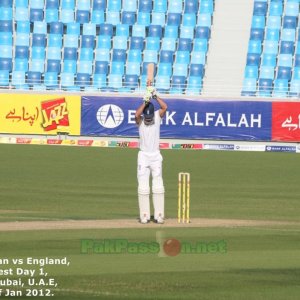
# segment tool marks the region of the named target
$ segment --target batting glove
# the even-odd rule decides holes
[[[143,100],[145,103],[145,104],[149,102],[150,102],[152,94],[150,93],[152,92],[146,91],[145,96],[144,94]]]
[[[157,99],[158,95],[156,90],[154,87],[152,93],[152,98]]]

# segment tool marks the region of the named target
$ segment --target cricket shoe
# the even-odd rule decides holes
[[[145,217],[141,219],[140,220],[141,225],[142,224],[146,224],[150,222],[150,220],[149,220]]]
[[[164,220],[160,215],[155,221],[155,223],[160,224],[164,224]]]

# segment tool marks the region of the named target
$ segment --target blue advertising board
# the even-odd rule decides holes
[[[162,122],[161,129],[161,138],[204,139],[243,140],[271,140],[272,102],[238,101],[215,101],[180,99],[165,99],[165,100],[168,106],[168,110]],[[82,96],[81,121],[81,135],[106,136],[117,136],[138,137],[138,130],[134,119],[135,111],[142,102],[141,98],[131,97],[86,96]],[[156,104],[156,109],[160,108]]]

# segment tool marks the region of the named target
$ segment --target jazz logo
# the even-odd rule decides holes
[[[70,125],[69,124],[69,119],[68,115],[67,104],[65,100],[65,98],[61,98],[52,100],[42,102],[41,107],[42,110],[43,120],[42,126],[44,127],[45,131],[49,131],[54,130],[61,126],[65,127]]]

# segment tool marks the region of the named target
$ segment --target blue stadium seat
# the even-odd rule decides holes
[[[250,36],[250,40],[256,40],[263,41],[264,37],[264,29],[260,28],[251,28]]]
[[[73,47],[78,48],[79,44],[79,39],[78,35],[69,34],[65,34],[63,39],[64,47]]]
[[[198,0],[185,0],[184,3],[184,13],[194,13],[198,12],[199,3]]]
[[[286,16],[291,16],[298,17],[299,13],[299,2],[287,1],[285,4],[285,8],[284,12]]]
[[[83,26],[82,35],[85,36],[96,36],[96,25],[92,23],[84,23]]]
[[[28,70],[28,59],[20,58],[16,58],[15,60],[14,58],[14,63],[13,70],[16,71],[22,71],[27,72]]]
[[[17,21],[16,24],[17,25],[16,28],[16,32],[19,33],[24,33],[29,34],[30,32],[30,22],[28,21]]]
[[[108,0],[93,0],[93,10],[100,10],[104,11],[106,8],[107,3],[106,1]]]
[[[291,78],[292,68],[290,67],[283,66],[279,66],[277,70],[277,74],[276,78],[279,79],[285,79],[290,80]]]
[[[199,80],[199,77],[191,76],[189,76],[187,81],[187,85],[185,93],[189,95],[191,94],[191,95],[195,94],[197,95],[201,93],[202,87],[202,82],[203,81]]]
[[[112,56],[112,61],[125,62],[126,60],[126,50],[120,49],[113,49]]]
[[[129,37],[129,25],[125,24],[117,24],[116,27],[116,36],[122,36]]]
[[[75,0],[61,0],[61,9],[74,9],[75,5]]]
[[[255,96],[256,94],[256,86],[257,82],[256,78],[245,78],[243,81],[242,91],[241,95],[244,96]]]
[[[91,48],[80,48],[79,55],[80,62],[81,61],[88,61],[92,64],[94,53],[93,49]]]
[[[248,53],[247,56],[247,60],[246,65],[259,66],[260,64],[260,55],[255,53]]]
[[[60,60],[61,58],[61,48],[59,47],[48,47],[47,50],[47,58],[49,59]]]
[[[37,85],[41,84],[41,72],[37,72],[29,71],[27,72],[26,83],[30,86]]]
[[[61,60],[52,59],[48,59],[47,62],[46,66],[46,70],[47,72],[51,72],[60,73],[61,67],[60,62],[61,64]]]
[[[296,54],[294,58],[294,67],[300,67],[300,54]]]
[[[58,34],[62,35],[64,30],[63,25],[63,23],[61,22],[51,22],[50,25],[50,34]]]
[[[94,72],[96,74],[108,74],[108,62],[106,61],[95,61],[95,65]]]
[[[80,87],[83,88],[84,88],[91,85],[91,75],[86,73],[77,73],[76,75],[75,84]]]
[[[167,16],[167,25],[180,26],[181,22],[181,14],[179,13],[168,13]]]
[[[300,80],[300,67],[295,67],[293,68],[292,79],[296,80]]]
[[[289,96],[294,97],[299,97],[300,95],[300,80],[298,79],[293,79],[290,81],[290,85]]]
[[[80,24],[75,22],[71,22],[66,25],[67,27],[67,29],[66,34],[75,35],[80,35]]]
[[[281,41],[280,46],[280,54],[294,54],[294,42],[290,41]]]
[[[268,29],[280,29],[281,27],[281,16],[269,16],[267,20],[266,25]]]
[[[275,97],[287,97],[289,86],[288,80],[282,79],[277,79],[275,80],[274,81],[273,92],[272,96]]]
[[[104,11],[102,10],[92,10],[91,15],[91,23],[96,24],[96,26],[100,26],[98,25],[101,24],[105,22],[104,13]]]
[[[44,19],[44,13],[43,9],[37,9],[31,8],[30,11],[30,22],[40,21],[41,23]]]
[[[112,11],[108,11],[107,10],[106,15],[105,23],[110,24],[114,26],[115,26],[120,23],[120,12],[116,11],[118,12]]]
[[[136,74],[125,74],[124,79],[124,86],[132,90],[136,90],[134,89],[138,88],[138,75]]]
[[[165,26],[166,21],[166,17],[165,13],[161,12],[153,12],[151,16],[151,24],[154,25],[159,25],[163,27]]]
[[[132,36],[145,38],[146,34],[146,29],[144,25],[134,24],[132,27]]]
[[[190,66],[190,71],[189,76],[192,77],[190,76],[194,77],[198,77],[202,78],[204,74],[204,66],[201,64],[195,64],[191,63]]]
[[[45,63],[44,59],[31,59],[29,63],[29,69],[30,71],[34,71],[44,73],[45,71]]]
[[[0,45],[12,45],[13,41],[12,36],[12,34],[8,32],[0,32]],[[18,36],[21,36],[17,34],[16,39],[15,45],[22,45],[24,44],[19,42],[21,41],[19,38],[18,40]],[[29,36],[28,37],[29,39]],[[22,40],[23,41],[23,38]],[[28,42],[28,39],[27,40]]]
[[[186,84],[186,79],[188,79],[184,76],[172,76],[171,81],[171,86],[170,93],[175,94],[182,94],[184,91]]]
[[[99,89],[104,88],[107,86],[107,75],[105,74],[95,74],[94,73],[92,82],[93,86],[94,86]]]
[[[212,0],[201,0],[199,10],[200,13],[208,13],[213,14],[214,8],[214,1]]]
[[[269,66],[276,67],[277,63],[277,55],[275,54],[263,53],[261,59],[261,66]]]
[[[109,74],[108,79],[108,87],[112,88],[117,91],[118,89],[122,88],[122,75],[116,74]]]
[[[10,0],[2,0],[0,4],[0,6],[1,8],[12,7],[12,1]]]
[[[120,11],[122,7],[121,4],[121,0],[107,0],[107,7],[108,11]]]
[[[73,60],[64,60],[63,62],[63,66],[62,71],[66,73],[74,73],[74,75],[77,71],[77,61]]]
[[[172,64],[170,63],[159,63],[157,66],[157,75],[160,76],[166,76],[166,75],[170,77],[172,74]]]
[[[279,41],[280,31],[281,30],[277,29],[267,28],[266,31],[266,35],[265,40],[271,40],[279,42],[277,41]]]
[[[136,12],[137,10],[137,1],[135,0],[123,0],[122,3],[122,9],[127,10],[125,11]]]
[[[99,35],[97,39],[97,48],[102,49],[111,49],[111,37],[107,35]]]
[[[24,46],[29,46],[30,44],[30,36],[29,34],[21,33],[16,33],[15,43],[16,47],[17,45]],[[9,32],[9,37],[7,37],[0,35],[0,43],[3,44],[11,45],[12,43],[12,36]],[[0,34],[4,34],[2,33],[0,33]],[[8,33],[3,33],[6,34]]]
[[[262,45],[261,41],[257,40],[249,40],[248,47],[248,53],[256,53],[260,54],[262,51]]]
[[[44,0],[30,0],[30,7],[37,9],[43,9],[44,7]]]
[[[173,75],[176,76],[182,76],[186,77],[188,73],[188,64],[180,63],[176,63],[176,61],[173,65]]]
[[[137,23],[138,25],[149,26],[150,24],[151,16],[150,18],[150,13],[148,12],[139,12],[137,16]]]
[[[126,66],[126,74],[132,75],[136,74],[134,75],[140,75],[141,70],[140,63],[138,62],[131,62],[127,61]]]
[[[15,5],[16,9],[18,7],[28,7],[28,0],[15,0]]]
[[[10,58],[0,57],[0,70],[3,71],[12,71],[12,58]]]
[[[15,10],[15,20],[18,21],[29,21],[29,12],[27,7],[16,7]]]
[[[264,29],[266,24],[266,21],[265,16],[261,16],[261,15],[259,16],[253,15],[252,20],[251,27],[254,28],[260,28]]]
[[[150,50],[154,50],[159,51],[160,49],[160,39],[157,37],[147,37],[145,41],[146,41],[146,42],[145,46],[146,45],[145,49]]]
[[[245,69],[244,76],[245,80],[247,78],[258,78],[258,67],[256,66],[246,66]]]
[[[9,86],[9,72],[5,70],[0,70],[0,86],[3,87]]]
[[[200,52],[200,51],[198,52],[192,52],[191,55],[191,63],[194,64],[200,64],[205,65],[206,61],[206,53],[204,52]]]
[[[267,79],[271,79],[274,80],[275,76],[275,71],[274,67],[270,66],[261,66],[259,72],[259,78]]]
[[[149,12],[149,14],[152,10],[152,0],[140,0],[142,1],[138,1],[138,11],[141,12]]]
[[[64,60],[70,60],[77,61],[77,47],[65,47],[63,48],[64,50],[64,56],[63,54]]]
[[[161,38],[162,36],[162,26],[158,25],[150,25],[148,28],[148,36],[153,37],[157,37]]]
[[[160,55],[160,60],[159,58],[160,63],[173,63],[174,51],[165,50],[161,50]]]
[[[176,26],[166,25],[164,29],[164,38],[173,38],[177,39],[178,37],[178,26]]]
[[[22,58],[29,59],[29,47],[27,46],[15,46],[15,58]]]
[[[12,20],[13,18],[13,12],[12,7],[2,7],[1,9],[0,20]]]
[[[56,9],[59,8],[59,0],[46,0],[46,8],[52,9]]]
[[[279,66],[292,67],[293,63],[293,58],[292,54],[279,54],[278,57],[277,65]]]
[[[273,80],[271,79],[265,79],[261,78],[263,79],[259,79],[258,84],[258,92],[259,96],[268,97],[270,98],[273,87]]]
[[[142,51],[139,49],[130,49],[129,51],[128,49],[127,60],[129,62],[136,62],[141,63],[142,61]]]
[[[76,13],[76,17],[75,21],[78,23],[82,24],[87,23],[89,23],[90,19],[90,12],[85,10],[77,10]]]
[[[12,58],[13,56],[13,47],[9,45],[0,45],[0,57],[5,58]]]
[[[46,54],[45,47],[31,47],[31,58],[37,60],[44,60],[46,56]]]
[[[285,28],[281,30],[281,40],[284,41],[290,41],[295,42],[296,36],[296,30],[294,29],[289,29]]]
[[[168,3],[168,12],[171,13],[180,13],[181,15],[183,8],[183,1],[179,0],[169,0]]]
[[[25,74],[27,74],[23,71],[12,71],[12,84],[15,88],[20,89],[26,84],[25,78]]]
[[[0,32],[12,32],[12,21],[4,20],[0,20]]]
[[[154,0],[153,7],[153,12],[157,12],[164,13],[167,11],[167,0],[156,0],[155,2]]]
[[[282,1],[271,1],[269,4],[269,15],[272,16],[282,16],[283,10],[283,5]]]
[[[212,24],[212,18],[211,14],[205,13],[200,13],[197,18],[197,25],[200,26],[208,27],[210,28]]]
[[[176,50],[176,44],[177,40],[174,38],[163,38],[161,44],[161,50],[165,50],[174,51]]]
[[[195,33],[195,38],[205,39],[209,39],[210,37],[210,28],[206,26],[196,26]]]
[[[95,47],[95,36],[91,35],[82,35],[81,38],[81,48],[89,48],[94,49]]]
[[[165,76],[156,76],[155,79],[155,85],[156,89],[160,92],[165,92],[169,90],[170,88],[170,76],[163,75]]]
[[[141,37],[131,37],[130,40],[130,47],[131,51],[132,49],[143,50],[144,48],[144,39]]]
[[[188,64],[190,63],[190,51],[176,51],[175,60],[175,62],[181,64],[179,63]]]
[[[111,37],[113,36],[113,25],[111,24],[100,24],[99,36],[100,35],[107,35]]]
[[[264,43],[263,52],[269,54],[278,54],[278,43],[277,41],[269,40],[265,40]]]
[[[74,10],[72,9],[61,9],[60,13],[60,17],[59,20],[65,24],[72,23],[75,21],[74,16]]]
[[[136,14],[135,12],[127,11],[123,10],[125,11],[122,11],[121,18],[121,23],[124,24],[132,25],[135,24],[136,20]]]
[[[110,65],[110,74],[124,75],[124,73],[125,63],[120,61],[112,61]]]
[[[47,23],[56,22],[59,20],[59,10],[57,9],[46,9],[45,12],[45,20]]]
[[[254,1],[253,15],[261,16],[265,16],[267,13],[267,2],[261,1]]]
[[[177,50],[180,51],[192,51],[192,39],[188,38],[179,38],[178,43],[178,45]]]
[[[81,1],[77,1],[77,10],[85,10],[87,11],[91,9],[90,4],[91,4],[90,2],[92,1],[88,0],[79,0]]]
[[[194,52],[201,51],[206,53],[208,49],[208,40],[206,39],[196,38],[195,40],[194,38],[193,45],[193,50]]]
[[[60,47],[61,49],[62,45],[62,36],[59,34],[49,34],[48,37],[48,42],[47,46],[50,47]]]
[[[143,55],[143,61],[146,62],[150,62],[157,63],[158,61],[158,52],[154,50],[144,50]]]
[[[297,19],[298,21],[297,17],[291,16],[284,16],[283,19],[283,25],[282,23],[283,28],[290,29],[295,29],[297,26]]]
[[[33,33],[43,34],[47,34],[47,23],[42,21],[41,22],[39,21],[35,21],[33,27]]]
[[[60,75],[60,83],[62,88],[66,90],[73,90],[75,88],[74,81],[74,75],[75,74],[71,73],[62,72]]]
[[[184,38],[191,39],[191,41],[194,37],[194,27],[189,26],[185,26],[181,25],[180,28],[180,38]]]
[[[116,49],[122,49],[127,50],[128,48],[128,38],[125,36],[114,36],[113,39],[113,48]]]

